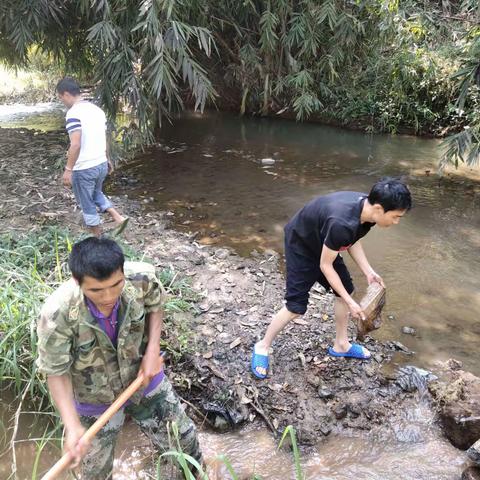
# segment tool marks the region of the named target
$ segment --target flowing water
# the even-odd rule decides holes
[[[202,115],[189,113],[163,127],[158,145],[139,157],[125,168],[127,179],[132,173],[139,182],[134,197],[143,199],[149,208],[168,210],[176,228],[196,233],[199,242],[231,246],[245,256],[253,249],[267,248],[282,251],[283,227],[293,213],[314,196],[340,189],[367,191],[375,180],[384,175],[405,175],[412,190],[416,207],[397,226],[383,230],[376,228],[362,241],[373,266],[383,277],[388,287],[387,319],[383,328],[376,334],[378,338],[399,340],[417,353],[408,360],[426,368],[436,361],[453,357],[463,361],[466,369],[480,375],[478,348],[480,337],[480,260],[477,253],[480,246],[479,182],[473,179],[477,174],[468,171],[440,178],[435,173],[439,155],[439,142],[411,137],[372,136],[318,125],[277,120],[241,119],[233,115],[213,113]],[[418,399],[393,418],[389,427],[355,438],[332,437],[303,455],[303,467],[309,479],[330,480],[355,478],[362,480],[459,479],[466,457],[443,439],[433,421],[431,410],[423,399]],[[291,453],[278,449],[269,432],[257,426],[222,435],[203,432],[200,440],[207,456],[226,454],[242,479],[255,473],[266,479],[294,479]],[[62,114],[57,105],[52,111],[24,112],[16,116],[0,107],[0,126],[19,126],[49,130],[62,127]],[[149,478],[138,473],[142,453],[131,449],[131,434],[127,431],[120,444],[124,456],[117,463],[118,479]],[[19,443],[18,458],[31,464],[34,450],[32,444]],[[350,262],[352,274],[360,290],[365,287],[365,281]],[[403,335],[400,328],[405,325],[416,328],[416,336]],[[260,161],[271,157],[276,163],[267,167]],[[22,427],[19,438],[25,438],[29,429]],[[133,193],[118,186],[115,193]],[[224,469],[220,468],[220,478],[228,478]],[[5,472],[0,459],[0,477]]]

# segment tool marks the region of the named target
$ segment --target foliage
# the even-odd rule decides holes
[[[152,133],[161,116],[183,105],[182,86],[187,86],[194,100],[195,107],[202,109],[207,99],[214,97],[215,92],[200,61],[212,52],[212,38],[209,31],[189,21],[190,2],[170,0],[81,0],[77,1],[23,0],[4,0],[0,5],[0,58],[14,65],[29,65],[29,48],[34,45],[49,53],[64,64],[66,73],[88,74],[96,85],[98,98],[113,120],[124,104],[134,113],[136,119],[129,128],[123,128],[124,142],[129,145],[153,140]]]
[[[299,0],[227,0],[220,2],[208,0],[80,0],[76,2],[37,0],[4,0],[0,5],[0,59],[17,65],[29,63],[28,50],[34,44],[63,63],[67,72],[89,74],[96,85],[99,99],[113,118],[125,107],[135,114],[135,120],[120,129],[125,143],[133,146],[153,140],[153,133],[161,118],[182,107],[186,99],[199,109],[215,99],[216,89],[223,94],[217,100],[226,103],[232,96],[241,113],[280,114],[305,120],[313,117],[346,125],[358,125],[372,131],[428,133],[441,136],[457,132],[448,145],[446,161],[473,163],[477,160],[479,55],[480,13],[477,0],[404,0]]]

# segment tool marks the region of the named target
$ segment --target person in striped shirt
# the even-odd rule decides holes
[[[70,139],[70,144],[67,155],[67,161],[62,178],[64,185],[72,188],[77,202],[82,211],[85,224],[92,234],[99,237],[102,232],[99,212],[107,212],[118,227],[118,232],[124,229],[129,219],[120,214],[113,206],[111,202],[103,193],[102,188],[106,176],[113,167],[107,156],[106,125],[105,113],[97,106],[82,98],[79,85],[76,80],[70,77],[64,77],[57,85],[56,89],[58,97],[68,109],[66,116],[66,129]]]

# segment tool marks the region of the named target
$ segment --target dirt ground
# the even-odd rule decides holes
[[[412,354],[398,342],[381,343],[368,336],[365,343],[374,356],[370,361],[335,359],[325,355],[334,335],[332,296],[320,291],[314,291],[308,313],[287,328],[275,343],[271,373],[267,381],[256,380],[250,372],[250,357],[253,344],[262,335],[272,316],[282,305],[284,280],[279,267],[283,261],[276,252],[255,253],[249,258],[242,258],[230,249],[199,245],[193,236],[168,228],[168,215],[144,210],[141,203],[124,197],[111,197],[115,205],[132,219],[124,237],[125,241],[149,256],[159,268],[169,267],[190,280],[199,297],[197,306],[198,314],[183,320],[191,322],[194,335],[190,340],[193,353],[180,361],[168,366],[170,376],[197,422],[222,431],[261,418],[276,435],[290,424],[295,425],[301,445],[312,445],[332,432],[338,433],[368,430],[392,417],[399,406],[413,395],[410,383],[403,380],[388,366],[393,354],[406,355]],[[22,129],[0,129],[0,223],[2,232],[23,232],[37,229],[43,225],[61,225],[79,233],[82,229],[72,192],[61,185],[60,180],[66,149],[66,136],[60,132],[41,133]],[[117,172],[111,182],[122,175]]]

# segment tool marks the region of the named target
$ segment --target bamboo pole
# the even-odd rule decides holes
[[[89,443],[103,427],[112,417],[125,403],[143,384],[144,377],[141,372],[138,377],[126,388],[112,404],[97,420],[85,433],[79,440]],[[42,478],[41,480],[53,480],[69,466],[73,459],[72,454],[67,451],[61,458]]]

